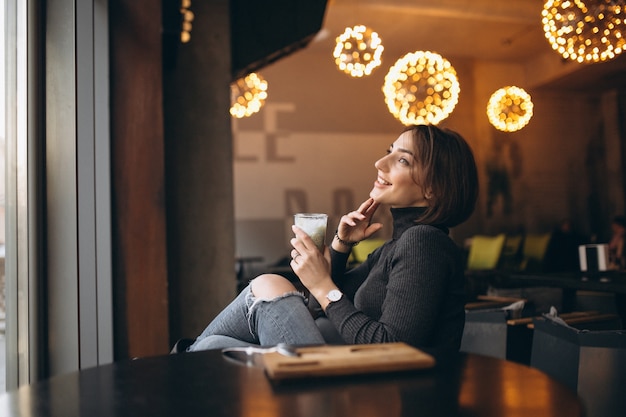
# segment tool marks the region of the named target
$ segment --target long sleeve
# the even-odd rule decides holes
[[[331,247],[331,277],[335,283],[350,300],[353,300],[355,293],[369,274],[369,263],[365,262],[346,272],[346,268],[347,260],[349,255],[347,254],[335,251]]]
[[[418,225],[407,229],[398,239],[388,243],[370,258],[364,267],[369,273],[367,278],[356,293],[353,303],[348,296],[328,306],[326,314],[347,343],[380,343],[402,341],[415,346],[427,347],[441,344],[458,348],[464,323],[464,291],[462,269],[459,250],[446,233],[432,226]]]

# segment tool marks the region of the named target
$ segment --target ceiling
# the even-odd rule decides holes
[[[405,53],[420,50],[429,50],[447,57],[462,57],[518,63],[522,65],[535,66],[547,60],[553,61],[552,68],[563,67],[564,60],[553,50],[544,36],[541,22],[542,0],[329,0],[322,29],[308,47],[328,50],[328,46],[348,26],[363,24],[375,30],[380,36],[385,47],[384,55],[398,57]],[[592,88],[596,85],[623,81],[626,70],[626,57],[622,56],[610,62],[587,65],[569,62],[567,71],[561,70],[550,79],[550,84],[555,87]]]

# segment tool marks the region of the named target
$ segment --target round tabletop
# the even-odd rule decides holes
[[[70,417],[75,416],[101,417],[106,416],[183,416],[187,415],[221,417],[265,416],[288,417],[380,416],[389,417],[411,416],[534,417],[574,417],[583,415],[582,405],[575,393],[538,370],[513,362],[472,354],[437,357],[437,365],[432,369],[394,373],[284,381],[279,384],[270,382],[262,368],[242,365],[226,358],[218,350],[139,359],[111,364],[58,376],[8,392],[0,396],[0,416]]]

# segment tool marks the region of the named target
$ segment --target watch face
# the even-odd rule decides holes
[[[342,295],[341,291],[337,290],[331,290],[327,295],[328,300],[332,302],[335,302],[341,299]]]

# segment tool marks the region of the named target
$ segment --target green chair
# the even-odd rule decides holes
[[[371,238],[362,241],[357,245],[352,248],[351,258],[351,262],[357,263],[361,263],[366,260],[368,255],[376,249],[384,244],[386,240],[377,238]]]
[[[543,233],[539,234],[528,234],[525,236],[522,248],[522,260],[521,269],[527,271],[537,271],[542,269],[545,257],[551,237],[551,233]]]
[[[503,250],[506,238],[505,234],[499,234],[495,236],[475,235],[472,239],[470,246],[467,263],[467,270],[485,270],[496,269]]]

